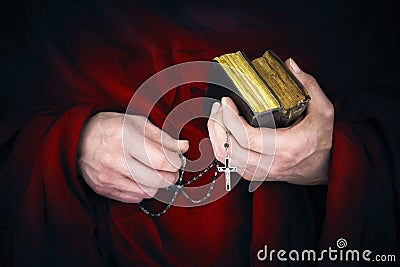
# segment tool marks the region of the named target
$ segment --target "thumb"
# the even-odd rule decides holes
[[[223,97],[222,100],[223,122],[225,126],[231,133],[241,147],[253,150],[261,153],[262,149],[262,142],[259,142],[261,135],[260,128],[255,128],[248,124],[243,117],[240,116],[237,108],[233,101],[228,97]],[[252,140],[249,138],[252,137]]]
[[[315,109],[325,109],[326,105],[330,105],[330,101],[322,90],[317,82],[314,77],[307,73],[303,72],[293,59],[291,57],[285,62],[289,69],[306,89],[311,99],[308,108],[309,111]]]
[[[240,115],[237,107],[234,103],[232,99],[228,97],[223,97],[221,100],[222,104],[225,105],[230,108],[230,109],[234,114],[239,115]]]

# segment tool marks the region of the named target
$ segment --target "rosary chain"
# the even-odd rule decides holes
[[[228,152],[229,146],[229,137],[231,134],[232,133],[228,130],[226,130],[226,140],[224,144],[225,152],[227,158],[229,155],[229,150]]]
[[[175,189],[173,196],[164,208],[159,212],[153,213],[148,210],[139,203],[139,208],[146,214],[152,217],[159,217],[166,213],[167,211],[172,205],[175,201],[179,193],[181,193],[191,202],[195,204],[202,203],[210,197],[213,190],[215,186],[216,181],[218,172],[217,169],[220,163],[216,159],[208,166],[197,175],[188,181],[183,183],[183,178],[185,170],[186,164],[186,158],[179,151],[178,154],[182,160],[182,165],[179,171],[179,176],[177,184],[169,186],[165,190]],[[216,166],[213,177],[212,176],[212,181],[208,190],[204,197],[198,199],[194,199],[189,195],[187,193],[184,189],[184,187],[189,185],[197,180],[210,170],[214,166]]]
[[[179,171],[179,177],[177,183],[165,188],[166,191],[174,189],[174,193],[171,199],[164,208],[160,211],[155,213],[151,212],[139,203],[139,208],[146,214],[152,217],[159,217],[167,212],[167,211],[172,205],[175,201],[179,193],[181,193],[187,199],[194,204],[198,204],[204,202],[210,197],[213,190],[215,186],[216,181],[219,167],[219,161],[216,159],[208,166],[197,175],[188,181],[187,182],[183,182],[184,175],[187,161],[186,157],[179,151],[177,153],[182,161],[182,165]],[[207,192],[203,197],[199,199],[195,199],[188,194],[184,189],[184,188],[197,180],[210,170],[214,166],[216,166],[212,180],[209,188]],[[229,137],[232,133],[228,130],[226,130],[226,141],[224,145],[226,156],[227,157],[229,156],[228,152],[229,146]]]

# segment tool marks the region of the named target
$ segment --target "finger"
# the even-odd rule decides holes
[[[131,192],[121,191],[116,189],[104,195],[105,197],[119,201],[125,203],[140,203],[143,199],[147,198],[151,198],[150,197],[146,197],[142,195],[132,194]]]
[[[175,140],[166,133],[150,123],[147,119],[141,116],[127,115],[126,117],[124,135],[124,148],[127,154],[137,159],[147,165],[156,169],[161,170],[175,172],[181,167],[182,161],[176,152],[177,151],[186,152],[189,147],[188,141],[184,140]],[[163,145],[163,139],[167,145]]]
[[[233,101],[227,97],[222,98],[223,122],[227,128],[242,147],[255,151],[259,153],[271,155],[274,153],[275,129],[263,128],[255,128],[250,125],[245,121],[243,117],[239,116],[239,113]]]
[[[110,198],[116,199],[115,192],[119,191],[128,193],[130,195],[135,198],[151,198],[157,193],[158,189],[152,188],[141,187],[135,182],[127,177],[123,176],[114,175],[111,177],[100,177],[96,180],[90,182],[90,187],[97,193],[101,195],[106,197],[115,196]]]
[[[133,134],[131,135],[124,135],[124,148],[125,154],[127,158],[134,158],[146,165],[154,169],[165,171],[174,172],[178,171],[182,164],[182,160],[176,152],[163,148],[162,145],[148,138],[141,133],[137,133],[135,129],[129,129],[125,131]],[[125,125],[126,129],[132,125]]]
[[[159,188],[152,188],[141,185],[126,177],[114,177],[112,181],[113,184],[109,187],[112,188],[112,189],[127,193],[134,196],[141,198],[151,198],[157,193],[158,189]]]
[[[231,159],[231,165],[237,168],[237,172],[244,178],[249,181],[264,181],[266,180],[271,167],[272,163],[274,157],[256,152],[242,147],[233,136],[230,140],[230,145],[231,151],[230,150]],[[254,190],[258,187],[255,186],[251,186]],[[218,134],[223,134],[222,132]]]
[[[273,156],[264,155],[259,153],[242,147],[232,135],[229,139],[229,149],[231,157],[231,162],[232,166],[237,167],[237,173],[247,180],[252,181],[249,188],[249,191],[256,190],[261,183],[253,183],[257,181],[261,182],[266,180],[269,171],[272,164]],[[219,105],[215,105],[213,110],[212,110],[208,126],[210,134],[210,138],[215,145],[214,152],[218,161],[224,162],[225,156],[225,150],[222,144],[226,141],[226,130],[218,122],[221,118],[221,113]]]
[[[273,160],[273,156],[264,155],[241,146],[233,135],[229,139],[229,150],[231,157],[231,165],[238,168],[238,174],[250,181],[263,181],[267,179],[267,176]],[[214,104],[208,125],[210,137],[213,145],[216,156],[219,161],[224,162],[225,156],[225,149],[223,145],[226,140],[226,129],[220,123],[222,114],[220,104]],[[258,186],[253,185],[251,188],[255,190]]]
[[[300,81],[309,93],[311,100],[308,106],[308,112],[312,111],[313,109],[317,110],[322,111],[326,109],[327,105],[331,106],[331,103],[313,76],[302,71],[295,61],[290,57],[285,63],[298,80]]]
[[[226,153],[224,145],[226,141],[226,128],[218,122],[222,120],[222,113],[220,104],[215,104],[211,113],[209,122],[209,126],[210,138],[213,144],[215,156],[221,162],[225,162]],[[250,153],[254,153],[254,154],[252,159],[254,163],[257,154],[260,154],[247,149],[242,147],[234,137],[230,136],[228,140],[229,146],[228,151],[230,155],[231,159],[231,163],[235,164],[235,167],[238,167],[240,174],[243,174],[246,168],[248,168],[251,164],[249,166],[250,156],[249,158]],[[254,166],[258,165],[255,162]]]
[[[152,124],[147,120],[145,123],[145,129],[144,133],[151,139],[156,142],[162,145],[165,149],[176,152],[176,151],[180,151],[184,154],[189,148],[189,142],[186,140],[178,140],[173,138],[167,133],[158,128]]]
[[[222,115],[220,110],[221,106],[218,102],[215,102],[212,107],[211,113],[208,122],[208,128],[210,140],[213,148],[214,153],[217,159],[221,159],[223,152],[223,145],[225,141],[225,130],[221,123],[222,119]]]
[[[157,188],[161,188],[169,186],[173,184],[177,181],[178,177],[178,172],[172,172],[157,170],[150,167],[146,165],[134,158],[126,159],[129,169],[131,178],[142,187]]]
[[[102,155],[101,162],[102,166],[108,170],[110,170],[114,173],[118,173],[121,177],[122,176],[130,178],[139,177],[145,177],[140,179],[133,179],[137,182],[149,187],[156,188],[160,188],[168,186],[176,182],[178,175],[177,171],[173,172],[157,170],[154,169],[129,156],[122,155],[114,155],[110,153],[103,153]],[[90,164],[87,165],[91,166]]]
[[[140,199],[148,199],[152,198],[157,194],[159,189],[157,188],[151,188],[143,186],[144,185],[137,184],[138,188],[136,191],[131,191],[116,189],[115,190],[125,194],[133,196]]]
[[[107,198],[115,200],[121,202],[131,204],[136,203],[140,203],[143,199],[144,198],[137,197],[127,193],[118,191],[113,191],[104,195],[103,196]]]
[[[254,132],[251,126],[247,124],[244,119],[240,116],[236,106],[231,99],[227,97],[223,97],[221,102],[222,104],[223,123],[239,143],[244,148],[250,149],[249,138],[250,132]]]
[[[155,194],[150,196],[151,195],[143,194],[138,194],[140,195],[130,193],[130,192],[116,190],[112,192],[113,198],[125,203],[138,203],[142,201],[144,199],[148,199],[153,198]]]

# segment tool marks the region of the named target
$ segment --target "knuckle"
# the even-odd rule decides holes
[[[291,151],[282,151],[281,154],[281,159],[284,164],[285,162],[285,165],[291,166],[296,164],[298,156],[298,153],[296,149],[292,149]]]
[[[258,136],[257,136],[253,133],[249,133],[248,141],[247,142],[244,147],[248,149],[256,147],[257,143],[258,145],[258,139],[257,141]]]
[[[126,166],[125,157],[123,151],[118,149],[116,150],[112,149],[114,150],[102,151],[100,156],[99,154],[99,162],[101,167],[108,170],[119,170],[120,167]],[[113,146],[113,143],[109,145]],[[121,162],[125,162],[122,165]]]
[[[102,186],[107,183],[108,179],[109,178],[105,175],[101,173],[101,174],[98,175],[96,181],[97,179],[97,183],[94,185],[101,186]]]
[[[332,140],[333,140],[332,136],[325,136],[319,140],[319,143],[315,150],[317,151],[322,150],[327,150],[329,151],[332,147]]]
[[[253,141],[252,142],[252,138],[248,135],[244,136],[242,137],[244,138],[237,138],[237,141],[241,147],[248,149],[250,148]]]
[[[333,119],[334,115],[334,108],[333,104],[329,101],[329,102],[326,108],[325,109],[325,117],[327,117],[329,119]]]
[[[110,153],[104,152],[106,153],[103,153],[100,159],[100,163],[102,167],[109,169],[112,169],[115,165],[114,160]]]
[[[242,142],[241,146],[247,149],[253,148],[258,146],[257,145],[260,143],[261,134],[260,130],[257,128],[251,128],[246,131],[246,138],[245,142]]]
[[[309,77],[311,83],[316,84],[317,84],[317,81],[315,77],[311,75],[309,75],[310,79]]]
[[[306,84],[309,85],[313,85],[317,84],[317,82],[315,78],[311,75],[310,74],[306,74],[305,81]]]
[[[166,161],[159,158],[157,159],[152,161],[152,165],[154,169],[162,170],[167,169],[168,165]]]

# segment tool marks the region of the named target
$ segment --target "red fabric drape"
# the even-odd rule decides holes
[[[222,266],[288,266],[290,262],[260,262],[255,255],[266,243],[269,248],[322,248],[335,245],[338,238],[346,238],[350,246],[393,255],[398,247],[398,165],[399,160],[398,127],[395,111],[400,101],[395,61],[398,57],[392,37],[396,35],[387,20],[385,6],[374,10],[364,3],[359,9],[340,5],[312,6],[306,3],[278,4],[206,3],[188,4],[183,2],[139,4],[131,2],[72,3],[61,1],[55,4],[46,1],[37,3],[9,3],[4,21],[4,34],[8,49],[1,63],[4,88],[4,119],[1,124],[0,207],[1,266]],[[308,187],[277,183],[265,183],[254,194],[247,191],[248,184],[243,180],[228,195],[209,205],[193,208],[171,208],[162,218],[154,219],[141,212],[135,204],[124,204],[95,195],[76,174],[76,149],[83,124],[96,112],[107,111],[123,112],[136,89],[155,72],[178,63],[199,60],[210,60],[219,54],[241,50],[251,58],[261,55],[267,48],[272,49],[283,58],[294,57],[304,70],[314,75],[334,104],[336,108],[334,138],[328,186]],[[161,126],[171,107],[191,98],[204,95],[204,86],[187,85],[171,92],[163,98],[150,116],[155,125]],[[188,158],[199,156],[198,144],[207,134],[205,119],[187,123],[181,135],[191,142]],[[158,208],[156,201],[149,201],[148,206]]]

